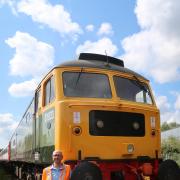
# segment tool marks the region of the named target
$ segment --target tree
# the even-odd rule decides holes
[[[161,131],[166,131],[170,129],[170,127],[168,123],[166,122],[164,122],[161,126]]]
[[[173,122],[169,123],[165,122],[161,125],[161,131],[165,131],[179,127],[180,127],[180,124],[176,123],[177,122]]]
[[[169,122],[170,129],[171,129],[175,128],[180,127],[180,124],[179,124],[175,122],[171,122],[170,124]]]

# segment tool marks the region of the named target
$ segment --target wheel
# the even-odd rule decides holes
[[[165,160],[165,161],[161,163],[158,171],[158,180],[180,180],[180,170],[176,162],[172,160]]]
[[[83,162],[78,165],[77,165],[73,171],[71,176],[71,180],[102,180],[102,175],[100,169],[94,164],[90,162]]]

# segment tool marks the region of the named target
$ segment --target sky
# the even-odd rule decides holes
[[[0,143],[1,147],[5,147],[22,117],[32,98],[36,87],[44,75],[54,66],[66,61],[76,59],[81,52],[87,52],[103,54],[107,53],[108,55],[123,59],[126,67],[135,71],[149,79],[153,90],[157,105],[161,113],[161,123],[166,122],[175,122],[180,123],[180,21],[180,0],[110,0],[43,0],[0,0],[0,100]]]

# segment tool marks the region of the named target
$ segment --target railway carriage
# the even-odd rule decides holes
[[[51,163],[52,156],[51,155],[54,149],[61,149],[64,156],[64,162],[71,165],[72,171],[73,169],[71,178],[80,180],[87,179],[102,180],[120,179],[131,180],[148,178],[154,180],[158,175],[158,170],[160,170],[159,174],[160,178],[166,176],[168,168],[174,169],[172,177],[177,171],[175,162],[162,163],[162,169],[158,166],[162,162],[160,144],[160,119],[158,110],[148,80],[137,73],[125,68],[122,60],[108,56],[86,53],[81,53],[78,60],[65,62],[62,64],[53,68],[43,79],[35,91],[35,95],[13,135],[6,150],[6,156],[1,152],[0,157],[6,157],[10,165],[15,167],[17,176],[21,179],[28,179],[39,178],[43,167]]]

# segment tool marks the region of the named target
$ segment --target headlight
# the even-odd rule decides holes
[[[104,126],[104,122],[101,120],[97,120],[96,124],[98,128],[103,128]]]
[[[128,143],[127,148],[128,153],[133,153],[134,149],[134,145],[133,144],[129,144]]]
[[[133,122],[133,128],[134,130],[138,130],[140,128],[140,124],[137,122]]]

